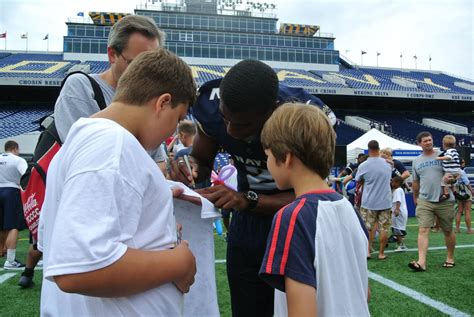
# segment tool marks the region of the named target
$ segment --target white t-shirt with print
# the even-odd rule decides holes
[[[406,227],[408,215],[407,205],[406,203],[405,194],[402,188],[396,188],[392,193],[392,227],[396,229],[402,230],[406,230]],[[400,202],[400,214],[396,217],[394,212],[396,207],[396,202]]]
[[[164,250],[172,248],[176,241],[176,223],[173,213],[172,194],[164,177],[154,162],[132,134],[112,120],[81,118],[72,126],[65,143],[52,161],[48,172],[46,196],[40,218],[39,237],[39,247],[44,253],[44,275],[41,298],[41,315],[47,316],[178,316],[182,314],[183,294],[171,283],[132,296],[115,298],[100,298],[62,292],[54,282],[53,276],[89,272],[106,267],[120,259],[128,248],[147,250]]]

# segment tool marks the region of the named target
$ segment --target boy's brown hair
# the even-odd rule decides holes
[[[138,55],[128,67],[119,80],[115,96],[113,101],[121,102],[133,105],[142,105],[159,96],[165,93],[171,94],[172,98],[171,103],[173,107],[184,102],[191,105],[195,102],[196,92],[196,85],[190,67],[182,60],[179,57],[165,49],[160,49],[144,52]]]
[[[445,145],[450,148],[454,148],[456,145],[456,140],[455,136],[451,135],[445,135],[442,140],[443,145]]]
[[[336,135],[326,115],[316,106],[299,103],[285,103],[277,108],[266,122],[262,131],[261,138],[263,147],[270,150],[278,162],[284,162],[287,153],[291,153],[300,159],[305,166],[315,172],[323,178],[327,177],[334,162]]]

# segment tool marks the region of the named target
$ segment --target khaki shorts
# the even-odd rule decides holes
[[[371,210],[360,207],[360,213],[368,231],[372,230],[375,226],[376,223],[378,223],[378,229],[388,231],[391,226],[391,209],[377,210]]]
[[[455,213],[454,206],[454,202],[449,201],[437,202],[431,202],[424,200],[419,199],[416,208],[416,215],[419,227],[424,228],[429,228],[433,226],[435,219],[435,215],[439,218],[440,224],[441,229],[445,232],[452,232],[452,225]]]

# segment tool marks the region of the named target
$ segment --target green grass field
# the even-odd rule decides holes
[[[469,315],[474,315],[474,235],[467,235],[464,228],[457,236],[457,248],[455,253],[456,265],[453,269],[447,269],[440,267],[445,259],[446,249],[428,251],[427,272],[413,272],[406,266],[410,261],[417,258],[416,246],[417,232],[416,219],[410,217],[407,228],[408,234],[406,241],[409,251],[401,253],[387,253],[389,258],[383,262],[373,258],[368,263],[369,271],[426,296],[437,302],[438,307],[443,304]],[[423,299],[417,300],[377,281],[370,279],[370,284],[372,295],[370,303],[370,311],[373,316],[439,316],[446,315],[439,310],[425,304]],[[11,273],[17,274],[0,284],[0,316],[39,316],[39,310],[41,278],[41,271],[36,271],[35,276],[36,287],[30,289],[22,290],[17,284],[21,272],[0,270],[0,281],[4,275]],[[230,316],[230,302],[225,263],[216,263],[216,277],[220,310],[222,316]],[[222,236],[215,236],[216,259],[225,259],[226,244]],[[18,247],[17,258],[24,260],[28,246],[27,233],[23,231]],[[443,233],[430,233],[430,247],[444,247]],[[396,246],[393,242],[387,250],[394,250]]]

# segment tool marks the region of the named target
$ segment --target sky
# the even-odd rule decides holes
[[[322,33],[332,33],[335,38],[335,49],[354,63],[360,65],[386,67],[418,69],[441,71],[474,81],[474,0],[272,0],[253,0],[253,2],[270,2],[277,5],[276,13],[280,22],[319,25]],[[29,51],[46,51],[49,44],[49,51],[62,51],[63,39],[67,30],[65,22],[69,19],[81,21],[78,12],[100,11],[133,13],[136,6],[146,0],[83,0],[79,1],[63,0],[0,0],[0,33],[7,32],[7,40],[0,39],[0,53],[7,45],[7,50],[25,50],[27,43]],[[20,35],[28,33],[28,44]],[[50,40],[43,40],[47,33]],[[367,53],[361,56],[361,50]]]

